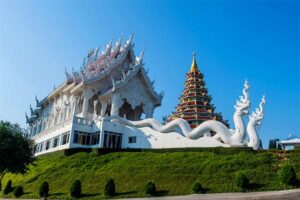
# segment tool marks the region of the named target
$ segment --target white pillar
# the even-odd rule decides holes
[[[106,102],[102,102],[101,105],[101,114],[100,112],[101,116],[105,116],[105,114],[107,107],[108,103]]]
[[[86,118],[87,117],[87,113],[88,109],[89,100],[92,94],[91,93],[89,90],[85,89],[83,92],[83,98],[84,96],[83,105],[82,114],[83,118]]]
[[[78,114],[79,110],[78,112],[79,106],[79,100],[80,100],[79,96],[73,96],[72,99],[72,104],[71,111],[70,115],[76,116],[74,115]]]
[[[42,122],[41,130],[42,132],[45,128],[45,122],[46,124],[45,119],[46,118],[42,118],[41,122],[42,120],[41,124]]]
[[[152,118],[153,117],[154,107],[153,103],[147,103],[145,106],[145,110],[146,118]]]
[[[94,117],[92,118],[96,119],[97,115],[97,110],[98,100],[95,100],[94,103]]]
[[[44,129],[48,129],[49,125],[49,116],[50,115],[46,116],[45,121],[45,125]]]
[[[33,131],[33,135],[36,135],[37,129],[36,123],[35,125],[34,123]]]
[[[33,128],[34,127],[30,126],[30,135],[32,138],[33,134]]]
[[[119,116],[119,109],[122,103],[122,100],[120,94],[116,93],[115,92],[112,96],[111,111],[111,116]]]

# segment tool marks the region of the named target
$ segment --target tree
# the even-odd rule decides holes
[[[248,188],[249,186],[249,180],[246,175],[242,172],[238,172],[236,175],[235,179],[236,185],[244,190]]]
[[[115,195],[115,183],[113,179],[111,178],[110,177],[107,181],[107,184],[106,182],[104,193],[106,197],[113,197],[111,196]]]
[[[197,183],[196,181],[193,185],[192,190],[194,193],[203,193],[204,191],[204,190],[201,184],[199,184],[201,183],[197,181]]]
[[[17,186],[17,188],[16,186],[13,192],[13,193],[15,197],[19,197],[24,194],[23,187],[21,186]]]
[[[0,178],[0,185],[3,178],[5,174],[9,172],[12,173],[25,173],[29,169],[29,165],[34,161],[34,141],[25,136],[27,132],[17,124],[12,124],[9,122],[0,121]]]
[[[144,191],[145,189],[145,194],[152,196],[154,195],[156,191],[156,187],[154,182],[152,181],[148,181],[145,185]]]
[[[282,167],[282,168],[279,173],[279,176],[282,183],[290,185],[295,185],[297,181],[297,179],[295,171],[293,167],[289,164],[284,164]]]
[[[275,149],[282,150],[282,146],[280,145],[279,144],[277,148],[276,145],[276,144],[279,140],[280,142],[280,140],[276,138],[277,139],[270,139],[269,142],[269,149]]]
[[[4,194],[6,195],[12,191],[12,180],[9,180],[6,185],[3,191]]]
[[[72,185],[70,189],[70,195],[73,197],[79,198],[81,195],[81,182],[78,180],[76,180]]]
[[[215,117],[215,121],[216,120],[222,123],[228,128],[230,128],[229,121],[228,120],[224,120],[223,116],[221,112],[215,112],[214,114],[213,112],[213,117]]]
[[[49,186],[48,182],[45,181],[40,185],[39,192],[40,197],[47,197],[49,193]]]
[[[260,138],[259,144],[259,148],[258,149],[262,150],[263,149],[262,140]]]
[[[164,125],[168,123],[169,116],[163,116],[162,119],[162,124]]]

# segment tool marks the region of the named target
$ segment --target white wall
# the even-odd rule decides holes
[[[132,127],[121,124],[117,122],[112,122],[104,121],[101,128],[105,130],[122,134],[122,148],[156,148],[154,149],[161,148],[172,148],[195,147],[214,147],[218,146],[229,147],[229,145],[222,143],[211,137],[202,137],[195,140],[187,138],[178,133],[174,132],[166,133],[161,133],[154,130],[148,127],[140,128]],[[132,136],[136,136],[136,143],[129,143],[128,138]],[[100,145],[102,146],[103,141]]]

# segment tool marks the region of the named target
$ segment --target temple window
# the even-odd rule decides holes
[[[100,136],[99,138],[100,134],[100,131],[93,133],[92,136],[92,143],[90,144],[94,145],[99,144],[99,140]]]
[[[44,149],[43,150],[44,144],[43,142],[41,143],[40,144],[39,152],[43,151]]]
[[[84,132],[80,131],[74,131],[74,140],[73,142],[78,144],[85,145],[90,145],[91,133]]]
[[[48,150],[50,147],[51,140],[47,140],[46,143],[45,150]]]
[[[128,143],[136,143],[136,136],[130,136],[132,137],[128,137]]]
[[[61,144],[63,145],[68,143],[69,141],[69,132],[65,132],[67,133],[62,134],[62,143]]]
[[[106,131],[104,131],[104,134],[103,147],[106,148],[118,149],[121,148],[122,144],[122,134],[114,132]]]
[[[53,148],[57,147],[59,143],[59,136],[54,138],[53,139]]]
[[[38,145],[37,143],[34,147],[34,152],[37,153],[38,153]]]

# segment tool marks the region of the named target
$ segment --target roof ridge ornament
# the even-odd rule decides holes
[[[25,112],[26,122],[27,124],[29,120],[28,114],[27,116],[27,112]]]
[[[132,41],[134,34],[135,33],[132,33],[129,38],[126,42],[128,44],[130,44]]]
[[[30,108],[31,116],[33,113],[33,109],[30,103]]]
[[[69,74],[66,67],[65,68],[65,73],[67,80],[67,82],[71,82],[73,80],[71,74]]]
[[[112,40],[110,40],[110,42],[106,45],[104,50],[102,52],[101,56],[106,56],[110,54],[111,52],[112,44]]]
[[[94,53],[94,48],[91,48],[88,53],[88,57],[87,55],[88,58],[92,56]]]
[[[136,59],[137,63],[141,63],[143,61],[144,51],[145,50],[141,51],[140,56],[136,57]]]
[[[99,55],[100,46],[96,48],[94,56],[94,60],[98,59]]]

